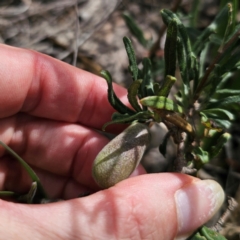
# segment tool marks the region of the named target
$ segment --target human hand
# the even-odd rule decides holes
[[[31,51],[0,45],[1,58],[0,63],[0,140],[7,144],[32,166],[40,178],[44,188],[51,198],[62,198],[67,200],[50,204],[34,205],[26,205],[1,200],[0,223],[0,233],[1,239],[65,239],[83,240],[88,239],[173,239],[177,236],[188,235],[212,217],[222,203],[224,198],[223,192],[219,185],[212,181],[204,181],[182,174],[168,173],[141,175],[145,171],[140,166],[134,174],[139,175],[120,182],[114,187],[101,191],[94,181],[91,175],[92,163],[98,153],[109,140],[93,129],[101,129],[102,125],[109,120],[114,111],[107,101],[107,86],[104,80],[91,74],[44,55]],[[31,181],[22,167],[14,160],[8,157],[4,149],[0,147],[0,190],[7,190],[27,192],[30,186]],[[126,90],[115,84],[115,90],[119,97],[126,102]],[[87,192],[94,193],[89,196],[81,198],[76,197]],[[115,133],[122,130],[114,126]]]

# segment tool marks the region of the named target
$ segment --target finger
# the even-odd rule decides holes
[[[80,184],[71,177],[62,176],[55,174],[33,167],[32,168],[39,178],[48,198],[52,200],[59,199],[66,199],[64,200],[75,198],[82,196],[88,195],[91,193],[96,192],[85,185]],[[14,159],[8,157],[0,158],[0,191],[9,191],[17,193],[21,195],[27,194],[29,192],[32,182],[32,180],[24,168]],[[1,198],[5,196],[1,196],[1,192],[0,194]],[[15,200],[12,198],[8,200]]]
[[[78,122],[88,126],[100,129],[106,121],[109,121],[114,110],[110,105],[107,99],[107,86],[106,81],[99,77],[42,54],[32,51],[24,49],[20,49],[4,45],[0,45],[0,50],[2,58],[0,58],[0,76],[1,80],[0,97],[0,117],[6,117],[15,114],[19,111],[46,118],[71,122]],[[114,87],[119,97],[126,101],[126,90],[119,86],[115,85]]]
[[[72,178],[80,184],[94,188],[97,186],[92,178],[91,170],[93,161],[98,153],[109,141],[106,137],[95,131],[75,124],[71,124],[63,122],[59,122],[33,117],[23,114],[18,114],[18,115],[0,120],[0,134],[1,140],[9,146],[15,151],[27,162],[32,166],[39,169],[44,170],[57,175]],[[0,154],[4,155],[4,150],[1,146],[0,150]]]
[[[93,188],[85,186],[77,181],[71,177],[62,176],[55,174],[49,172],[32,166],[32,168],[37,175],[40,180],[43,187],[49,199],[53,200],[58,199],[64,199],[64,200],[76,198],[80,196],[85,196],[95,192],[100,189],[97,185]],[[0,191],[11,191],[20,194],[24,194],[28,193],[32,183],[32,180],[29,175],[23,167],[14,159],[7,157],[2,157],[0,160]],[[145,170],[140,164],[130,177],[137,176],[142,174],[146,174]]]
[[[82,239],[142,239],[171,240],[180,235],[187,235],[211,218],[223,202],[224,196],[221,187],[215,182],[211,180],[203,181],[186,175],[165,173],[167,174],[155,174],[138,176],[124,181],[114,187],[104,191],[99,192],[88,197],[50,204],[42,205],[23,205],[10,203],[2,201],[0,215],[1,220],[0,233],[3,239],[24,239],[66,239]]]
[[[57,197],[69,198],[77,196],[87,189],[88,191],[99,190],[99,188],[92,177],[92,164],[98,153],[110,141],[105,137],[96,131],[83,127],[79,125],[60,122],[34,117],[24,114],[18,114],[18,115],[0,120],[0,139],[8,145],[23,158],[26,162],[32,166],[43,182],[44,187],[51,197]],[[15,159],[6,158],[4,150],[1,146],[0,151],[0,156],[3,156],[0,162],[0,171],[2,178],[0,178],[0,189],[7,190],[27,191],[31,182],[26,172]],[[144,168],[140,167],[133,174],[138,175],[145,173]]]

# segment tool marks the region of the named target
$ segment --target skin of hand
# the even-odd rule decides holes
[[[0,44],[0,103],[0,140],[7,144],[30,164],[39,176],[48,195],[52,198],[62,198],[67,201],[36,205],[21,204],[0,200],[0,233],[1,239],[33,239],[37,240],[44,239],[84,240],[89,239],[155,239],[160,240],[183,239],[211,218],[220,207],[224,200],[224,193],[220,186],[212,180],[206,180],[202,181],[190,176],[174,173],[146,174],[141,166],[133,173],[134,177],[129,178],[106,190],[99,189],[91,175],[92,163],[99,151],[110,141],[95,130],[101,128],[104,123],[110,120],[111,115],[114,111],[107,100],[107,85],[103,79],[45,55],[29,50],[20,49]],[[20,166],[16,160],[9,157],[1,146],[0,151],[0,190],[10,190],[26,193],[29,189],[31,181],[24,169]],[[126,103],[126,90],[114,84],[114,89],[121,100]],[[115,126],[107,130],[117,133],[124,129],[121,125]],[[80,195],[87,192],[93,193],[87,197],[76,198]]]

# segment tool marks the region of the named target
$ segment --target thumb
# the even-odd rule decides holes
[[[222,204],[224,200],[224,194],[219,184],[211,180],[207,180],[203,181],[186,175],[173,173],[162,173],[137,176],[123,181],[115,186],[106,190],[100,191],[87,197],[54,203],[39,205],[24,205],[2,201],[0,203],[1,208],[0,215],[1,222],[0,229],[0,233],[1,239],[36,239],[34,240],[47,239],[82,240],[89,239],[142,239],[171,240],[178,236],[187,236],[211,218],[216,212]]]

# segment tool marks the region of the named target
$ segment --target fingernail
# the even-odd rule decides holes
[[[177,208],[178,222],[178,236],[188,235],[209,220],[218,210],[224,202],[224,194],[223,190],[220,185],[216,182],[212,180],[201,180],[192,183],[179,190],[175,194],[175,199]]]

